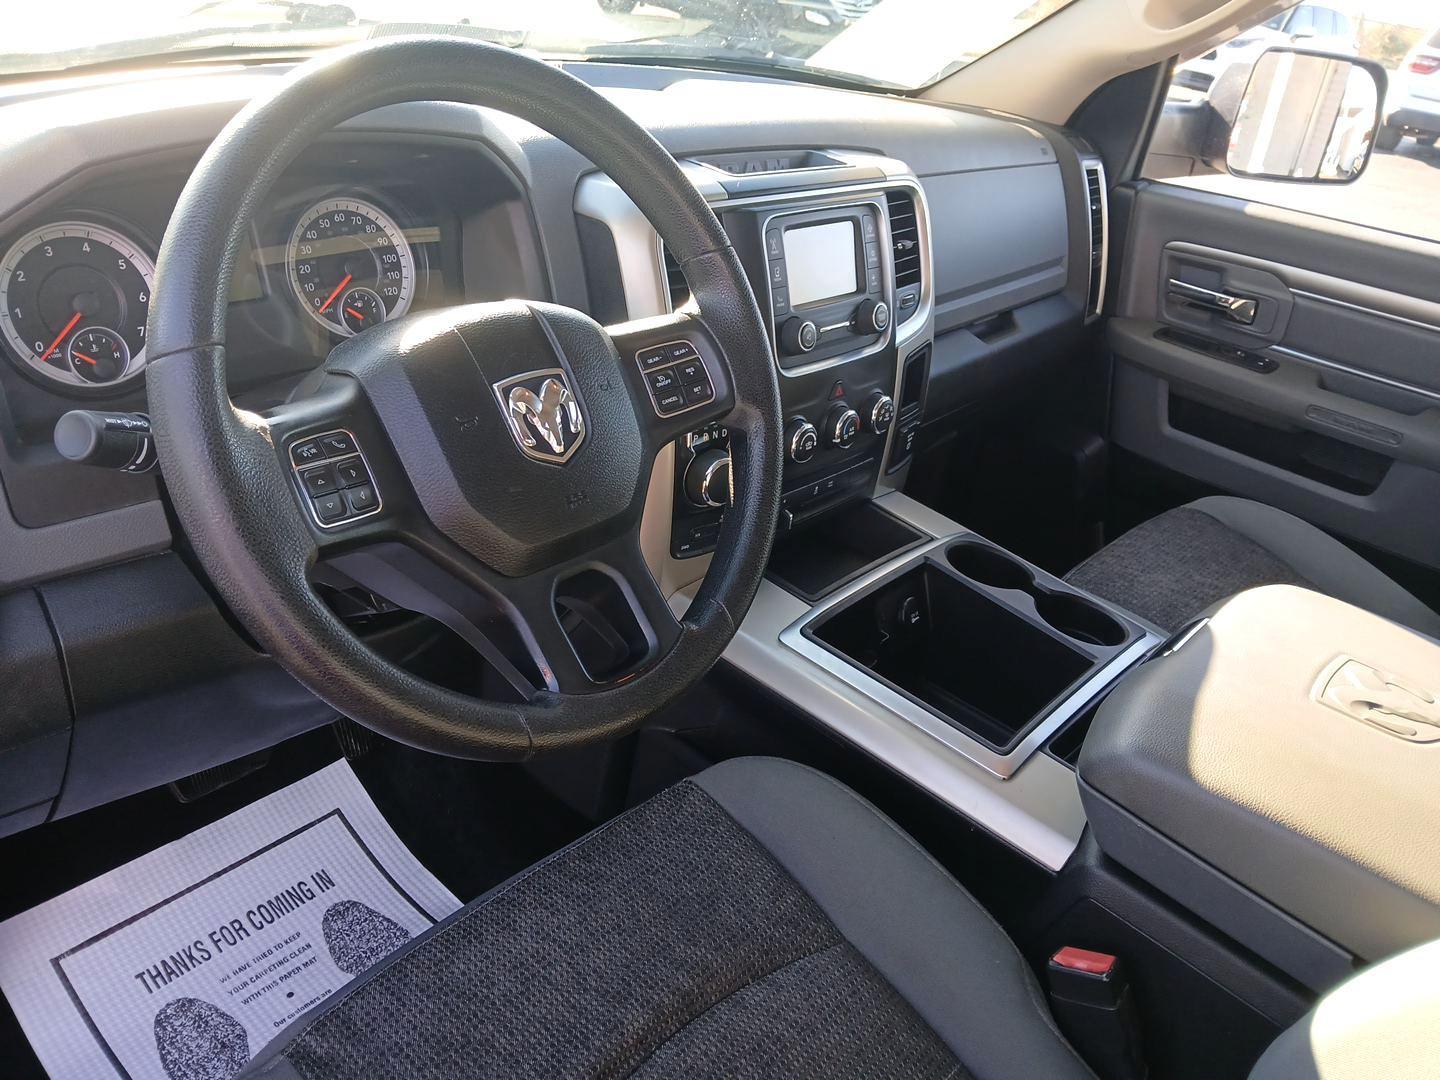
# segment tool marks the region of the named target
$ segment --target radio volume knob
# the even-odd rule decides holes
[[[888,431],[895,417],[895,406],[892,398],[882,392],[876,391],[869,400],[866,418],[868,426],[872,432],[878,435],[883,435]]]
[[[854,409],[843,403],[839,403],[831,408],[826,418],[825,426],[826,434],[833,445],[840,448],[848,448],[854,441],[860,430],[860,417]]]
[[[780,331],[780,346],[785,353],[795,355],[808,353],[814,349],[819,339],[818,328],[813,321],[793,316],[783,324]]]
[[[684,486],[686,494],[692,503],[699,507],[718,508],[729,506],[731,502],[731,460],[728,452],[721,450],[709,450],[696,455],[684,472]]]
[[[867,298],[858,305],[853,316],[853,325],[859,333],[882,333],[888,328],[890,321],[890,314],[888,306],[885,302]]]
[[[788,424],[786,432],[786,444],[789,456],[794,463],[804,463],[811,459],[818,447],[819,435],[815,426],[803,417],[796,417]]]

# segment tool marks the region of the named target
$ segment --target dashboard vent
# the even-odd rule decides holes
[[[666,247],[662,243],[661,250],[668,295],[672,312],[679,309],[690,300],[690,289],[679,264]]]
[[[919,286],[922,281],[922,259],[915,201],[910,193],[897,190],[886,191],[886,197],[895,267],[895,287],[897,291],[908,286]]]
[[[1087,318],[1100,315],[1104,303],[1107,260],[1108,220],[1108,206],[1103,165],[1099,160],[1086,160],[1083,165],[1090,230],[1090,259],[1087,306]]]

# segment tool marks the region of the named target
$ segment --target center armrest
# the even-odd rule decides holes
[[[1106,701],[1089,732],[1079,762],[1082,798],[1098,841],[1106,853],[1307,983],[1326,984],[1342,973],[1347,958],[1376,959],[1440,934],[1440,644],[1333,598],[1290,586],[1270,586],[1245,592],[1225,603],[1182,643],[1131,673]]]

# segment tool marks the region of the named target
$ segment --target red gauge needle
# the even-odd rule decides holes
[[[347,313],[358,319],[364,319],[364,313],[348,306],[343,309]]]
[[[336,287],[319,310],[320,313],[324,313],[347,286],[351,282],[353,275],[347,274],[341,282]]]
[[[98,360],[84,354],[77,352],[72,349],[71,354],[74,357],[90,364],[93,366],[98,366]]]
[[[82,318],[82,313],[76,312],[71,318],[56,338],[39,358],[41,362],[45,361],[60,345]]]

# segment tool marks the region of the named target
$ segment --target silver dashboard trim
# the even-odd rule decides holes
[[[962,529],[887,563],[826,598],[785,629],[780,636],[780,643],[1002,780],[1011,776],[1062,726],[1092,703],[1100,694],[1162,641],[1148,630],[1130,646],[1111,659],[1050,710],[1012,751],[1003,754],[972,738],[936,714],[805,636],[805,629],[853,597],[928,562],[941,564],[940,556],[952,542],[970,534]]]
[[[1087,277],[1087,303],[1086,314],[1087,320],[1097,318],[1103,313],[1107,284],[1109,249],[1109,214],[1107,177],[1103,160],[1097,157],[1086,157],[1081,160],[1082,178],[1091,169],[1097,174],[1100,197],[1101,236],[1098,266],[1098,287],[1095,291],[1096,301],[1093,309],[1089,305],[1089,293],[1097,272],[1093,236],[1090,242],[1091,265]],[[1088,229],[1091,223],[1087,177],[1085,181],[1085,221]]]

